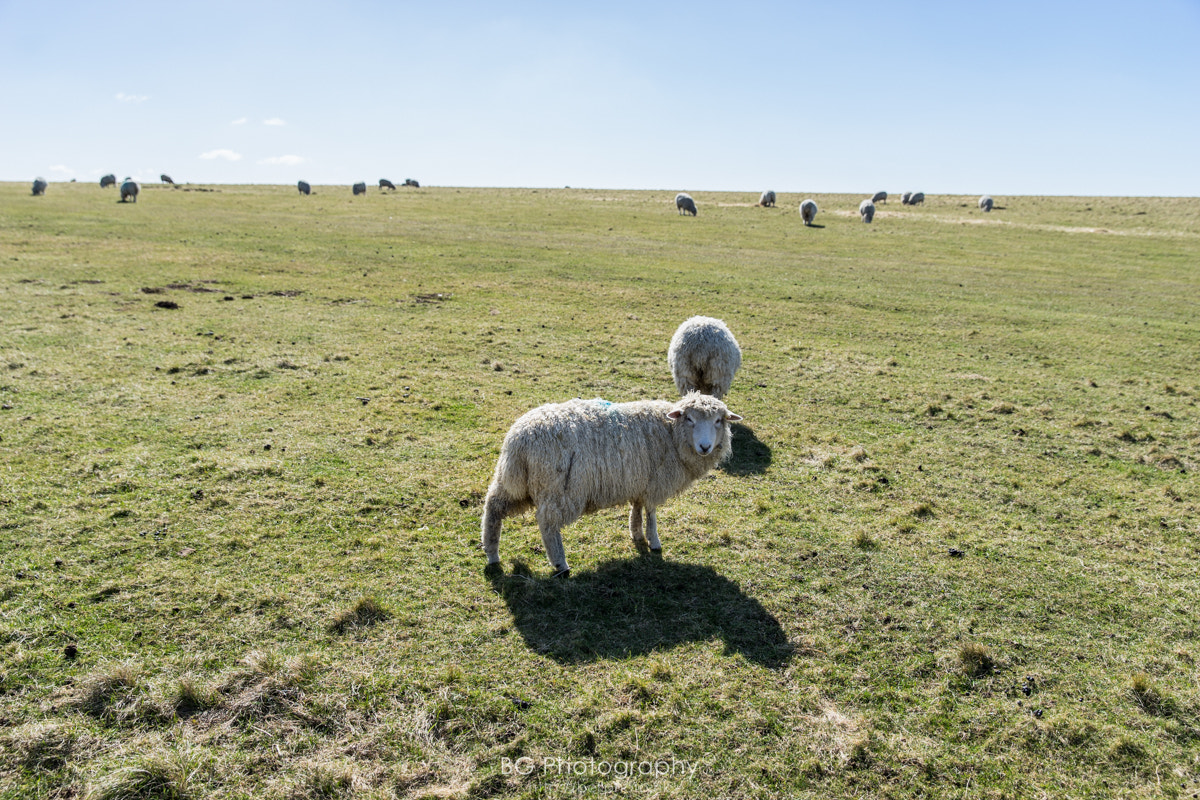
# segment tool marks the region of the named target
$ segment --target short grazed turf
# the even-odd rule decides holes
[[[184,798],[597,797],[1200,797],[1199,489],[1200,199],[1004,197],[985,215],[970,197],[930,197],[923,206],[880,205],[873,225],[858,222],[859,195],[821,196],[814,228],[800,224],[798,195],[781,194],[777,209],[755,208],[758,193],[693,193],[699,216],[677,216],[672,192],[419,188],[353,198],[348,187],[317,186],[311,198],[274,186],[145,187],[136,205],[94,185],[52,184],[44,197],[0,183],[0,797]],[[740,415],[730,462],[658,512],[663,556],[638,554],[619,508],[587,517],[564,531],[572,578],[552,580],[532,515],[505,522],[501,574],[488,574],[478,545],[480,505],[505,429],[529,407],[573,397],[672,397],[665,348],[676,325],[694,313],[724,318],[745,352],[727,404]]]

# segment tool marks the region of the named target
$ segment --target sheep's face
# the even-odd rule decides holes
[[[743,418],[729,411],[722,402],[709,396],[690,394],[665,415],[680,425],[693,451],[702,458],[723,452],[729,439],[728,424]]]

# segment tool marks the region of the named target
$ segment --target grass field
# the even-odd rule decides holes
[[[697,192],[698,218],[676,216],[672,192],[423,188],[352,198],[348,187],[317,187],[313,197],[272,186],[145,187],[136,206],[94,185],[52,184],[44,198],[0,183],[0,798],[783,797],[1200,797],[1200,481],[1199,199],[1001,197],[986,216],[971,197],[930,197],[922,207],[882,206],[872,226],[857,221],[858,196],[819,196],[818,228],[801,226],[796,194],[765,210],[746,195]],[[619,508],[585,518],[563,532],[573,577],[553,581],[532,516],[507,521],[501,542],[504,575],[488,577],[478,545],[480,506],[505,430],[527,408],[573,397],[672,397],[665,347],[678,322],[696,313],[723,317],[740,340],[745,359],[726,402],[740,415],[731,461],[659,512],[662,558],[637,554]]]

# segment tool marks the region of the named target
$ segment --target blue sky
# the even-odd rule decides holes
[[[1200,66],[1200,2],[833,2],[673,3],[255,2],[60,2],[56,0],[0,0],[0,180],[94,180],[106,172],[156,180],[161,171],[187,182],[344,184],[411,177],[432,185],[812,192],[890,192],[1195,196],[1200,190]]]

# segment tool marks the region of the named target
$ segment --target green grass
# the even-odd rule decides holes
[[[424,189],[352,198],[348,187],[321,187],[307,199],[285,186],[147,187],[135,206],[96,186],[55,184],[39,199],[23,184],[0,184],[0,798],[781,797],[1194,797],[1200,786],[1198,515],[1200,199],[1003,197],[988,215],[969,197],[931,197],[923,207],[881,206],[872,226],[857,222],[858,196],[818,196],[817,228],[802,227],[793,195],[772,210],[752,207],[758,195],[696,193],[699,217],[677,217],[670,192]],[[731,462],[659,512],[663,556],[637,554],[620,508],[584,518],[563,532],[573,577],[552,581],[532,515],[504,524],[501,574],[488,574],[478,545],[480,505],[505,430],[525,409],[573,397],[671,397],[665,347],[678,322],[696,313],[723,317],[742,343],[745,360],[726,401],[740,415]]]

